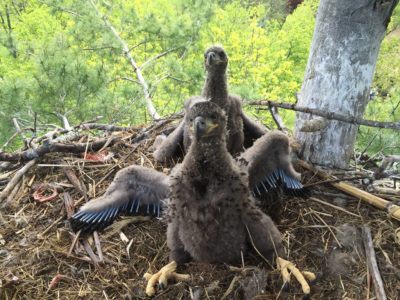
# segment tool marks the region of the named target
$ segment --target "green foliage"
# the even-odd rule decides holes
[[[222,44],[230,55],[229,76],[230,90],[246,99],[266,99],[295,101],[294,94],[300,90],[313,32],[318,0],[307,0],[289,15],[284,1],[255,1],[169,0],[93,1],[98,10],[113,26],[130,48],[130,52],[139,66],[145,65],[142,71],[149,87],[154,104],[160,114],[164,116],[181,110],[184,100],[191,95],[199,94],[204,80],[203,51],[212,44]],[[47,128],[47,124],[61,124],[57,114],[67,114],[71,124],[91,119],[99,115],[105,116],[103,121],[109,123],[136,124],[150,121],[145,106],[142,86],[138,84],[135,72],[122,51],[122,46],[92,6],[91,1],[56,0],[8,1],[0,7],[2,20],[0,34],[0,146],[15,132],[10,119],[17,117],[23,126],[33,127],[34,112],[38,114],[38,130]],[[399,99],[397,80],[400,76],[398,51],[399,43],[395,33],[399,19],[398,8],[388,29],[393,31],[393,38],[387,38],[383,43],[374,86],[379,91],[379,100],[370,103],[366,114],[373,119],[398,118],[399,109],[390,115]],[[270,115],[267,111],[256,111],[251,107],[244,107],[250,114],[258,116],[264,122],[273,125]],[[280,113],[290,127],[294,125],[295,114],[281,109]],[[366,144],[367,133],[362,127],[360,137],[360,147]],[[7,26],[7,11],[12,29]]]

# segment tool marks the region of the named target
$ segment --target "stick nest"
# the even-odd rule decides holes
[[[162,126],[102,134],[103,138],[118,135],[119,141],[105,148],[108,152],[107,160],[101,155],[101,162],[85,158],[81,154],[49,153],[40,159],[23,177],[10,193],[12,197],[3,201],[7,205],[0,210],[0,299],[146,299],[144,273],[153,273],[168,262],[168,249],[166,245],[166,224],[162,221],[145,217],[129,217],[121,218],[106,230],[99,233],[97,246],[94,236],[76,238],[69,225],[68,218],[85,200],[102,195],[118,170],[132,164],[147,166],[168,173],[171,166],[161,165],[153,161],[151,145],[158,133],[170,131],[173,126],[166,121]],[[312,185],[312,196],[322,201],[274,195],[263,208],[268,213],[271,204],[279,207],[278,226],[283,236],[289,259],[301,269],[315,272],[318,276],[311,293],[313,299],[366,299],[374,297],[374,288],[371,280],[361,239],[360,226],[366,224],[370,225],[378,263],[388,299],[397,299],[400,292],[400,236],[399,223],[388,218],[387,214],[337,190],[328,184],[314,184],[321,180],[310,171],[300,170],[303,174],[303,183]],[[192,275],[189,282],[173,284],[156,294],[156,299],[277,299],[302,299],[300,284],[294,283],[288,288],[282,286],[283,282],[278,270],[269,268],[254,251],[243,258],[242,264],[234,266],[189,263],[177,271]],[[8,181],[25,162],[0,173],[0,191],[4,189]],[[40,191],[51,200],[42,202],[34,200],[33,195],[45,183],[48,192]],[[86,142],[100,132],[93,130],[78,142]],[[68,172],[76,175],[77,183],[67,176]],[[51,197],[54,191],[53,186],[58,192],[58,197]],[[391,200],[399,200],[398,196],[389,195]],[[358,180],[349,180],[353,184],[358,185]],[[324,201],[335,206],[326,206]]]

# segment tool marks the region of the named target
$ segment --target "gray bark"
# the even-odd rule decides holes
[[[299,97],[298,106],[334,112],[354,118],[362,118],[368,101],[369,92],[381,43],[394,8],[399,0],[388,0],[384,1],[372,0],[321,0],[318,10],[316,24],[305,76]],[[358,126],[337,121],[328,121],[328,126],[320,132],[301,132],[304,123],[314,118],[311,114],[297,113],[295,138],[302,144],[302,158],[317,164],[338,167],[345,167],[353,153]]]

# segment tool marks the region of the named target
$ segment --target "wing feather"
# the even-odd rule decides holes
[[[278,131],[272,131],[264,135],[260,138],[249,148],[239,156],[237,160],[243,169],[246,170],[249,176],[249,186],[253,193],[259,196],[265,192],[267,193],[274,189],[281,187],[285,193],[296,195],[302,195],[304,188],[300,181],[301,176],[294,169],[290,159],[290,152],[289,141],[286,135]]]
[[[160,217],[161,210],[163,205],[163,200],[167,198],[169,193],[168,176],[160,172],[148,168],[137,166],[130,166],[119,171],[103,196],[92,200],[82,206],[80,210],[71,217],[70,222],[74,231],[81,230],[85,232],[89,232],[107,227],[114,221],[116,217],[122,214],[145,214]]]

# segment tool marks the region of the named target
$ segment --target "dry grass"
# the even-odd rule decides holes
[[[74,237],[69,225],[62,192],[70,194],[76,205],[83,203],[84,197],[68,180],[61,166],[57,166],[60,157],[72,168],[87,190],[90,197],[101,195],[111,181],[116,171],[130,164],[144,165],[166,171],[164,166],[158,165],[152,160],[150,147],[159,129],[149,138],[133,145],[130,140],[135,136],[128,133],[122,134],[122,141],[109,149],[115,154],[111,161],[104,163],[88,162],[77,156],[52,154],[47,156],[26,174],[20,187],[15,193],[9,206],[1,210],[0,226],[0,299],[124,299],[145,299],[143,274],[148,271],[155,271],[168,262],[168,250],[165,240],[166,224],[156,219],[130,217],[121,219],[106,231],[99,233],[104,262],[94,262],[87,253],[81,238],[69,254]],[[281,197],[282,211],[279,225],[289,257],[302,269],[317,272],[318,278],[312,288],[312,299],[374,299],[374,290],[370,280],[362,247],[338,247],[344,237],[338,237],[337,227],[345,223],[352,224],[357,228],[362,224],[368,224],[372,230],[377,258],[388,299],[400,299],[400,231],[398,222],[388,219],[385,213],[347,196],[327,185],[315,185],[313,189],[313,196],[334,206],[308,199]],[[155,299],[233,299],[299,299],[303,297],[299,286],[296,282],[289,288],[283,289],[279,271],[268,268],[254,252],[244,258],[244,264],[232,269],[228,266],[191,263],[181,268],[179,272],[191,274],[191,282],[174,284],[156,295]],[[57,184],[62,190],[60,196],[52,201],[41,203],[34,201],[31,196],[35,185],[42,183]],[[97,259],[100,255],[92,236],[87,240]],[[316,182],[317,178],[306,172],[304,176],[306,183]],[[336,208],[338,199],[333,198],[341,198],[341,210]],[[359,242],[356,237],[349,244]]]

